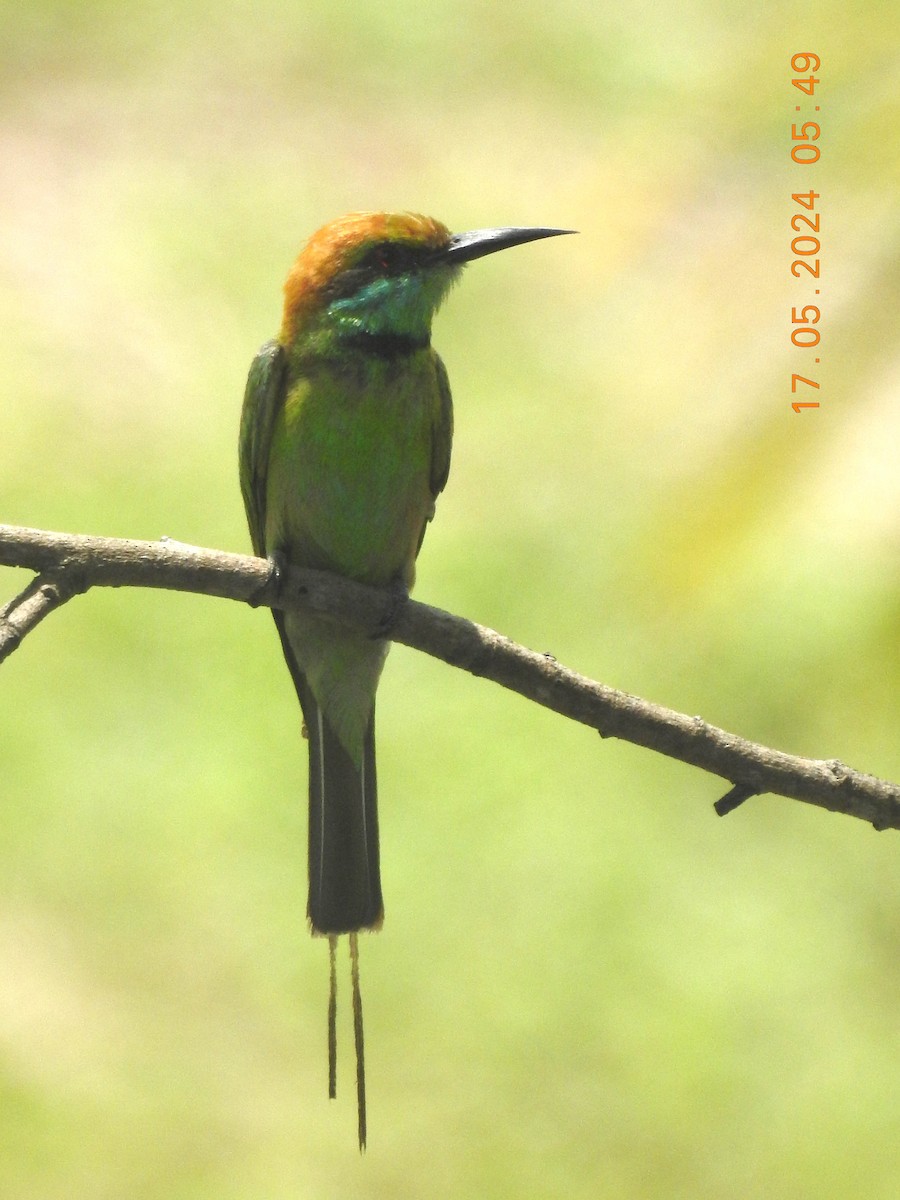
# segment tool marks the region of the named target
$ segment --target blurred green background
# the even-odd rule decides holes
[[[552,223],[582,232],[472,265],[434,330],[454,387],[458,428],[451,479],[420,558],[417,597],[487,624],[592,676],[783,749],[898,778],[898,428],[898,21],[894,4],[625,4],[339,3],[37,2],[0,4],[0,366],[3,380],[0,521],[249,550],[234,461],[239,408],[250,358],[280,324],[280,285],[303,240],[322,223],[352,208],[425,210],[454,227]],[[305,752],[294,695],[268,614],[219,600],[110,590],[79,598],[30,637],[2,669],[0,896],[0,1194],[13,1198],[529,1197],[895,1200],[900,1162],[900,892],[897,835],[770,796],[720,821],[710,808],[727,784],[595,733],[401,647],[393,649],[378,700],[386,928],[362,943],[370,1093],[370,1150],[357,1155],[348,1010],[342,1009],[339,1100],[325,1100],[326,949],[305,927]],[[821,365],[790,345],[790,308],[816,299],[790,272],[792,191],[822,193]],[[821,162],[805,169],[790,162],[790,123],[813,102],[790,84],[796,51],[820,54]],[[821,410],[791,413],[790,373],[820,378]],[[24,572],[1,571],[4,598],[26,584]]]

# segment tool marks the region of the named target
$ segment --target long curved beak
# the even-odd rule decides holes
[[[459,265],[506,248],[517,246],[528,242],[558,235],[572,234],[578,231],[566,229],[539,227],[508,227],[476,230],[452,235],[447,246],[438,252],[436,257],[444,261]]]

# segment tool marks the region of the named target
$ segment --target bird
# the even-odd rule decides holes
[[[329,571],[394,593],[400,606],[414,584],[416,558],[450,469],[453,415],[447,371],[431,344],[432,318],[468,262],[510,247],[575,231],[543,227],[488,228],[452,234],[442,222],[417,213],[354,212],[327,223],[309,238],[286,277],[281,333],[261,347],[250,367],[241,415],[239,445],[240,482],[254,553],[269,560],[276,577],[286,565]],[[357,1077],[358,1142],[362,1152],[367,1138],[364,1051],[357,933],[381,928],[384,913],[380,873],[375,752],[375,695],[390,642],[307,612],[271,609],[300,705],[309,749],[308,916],[311,931],[330,940],[330,987],[328,1025],[329,1096],[336,1095],[336,944],[340,935],[349,935]]]

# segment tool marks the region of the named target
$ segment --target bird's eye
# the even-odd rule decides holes
[[[384,242],[373,248],[368,265],[377,270],[384,273],[398,273],[409,268],[411,264],[411,256],[407,247],[393,242]]]

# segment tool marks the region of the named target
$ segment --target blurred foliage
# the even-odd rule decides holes
[[[418,597],[491,625],[593,676],[779,747],[898,777],[899,262],[896,13],[893,4],[643,5],[407,3],[41,0],[0,4],[0,349],[5,398],[0,446],[0,520],[41,527],[248,549],[236,477],[236,425],[247,365],[279,323],[280,283],[304,238],[322,222],[353,208],[429,211],[454,227],[545,222],[582,231],[474,265],[436,324],[458,405],[454,471],[420,559]],[[769,796],[718,822],[710,807],[726,784],[585,730],[403,648],[393,650],[378,701],[387,926],[362,946],[370,1074],[370,1153],[356,1155],[347,1011],[338,1102],[325,1101],[325,946],[305,933],[305,751],[290,683],[267,615],[209,599],[123,591],[87,595],[50,620],[4,665],[0,869],[0,1194],[23,1199],[480,1196],[714,1200],[894,1200],[900,1163],[897,1083],[900,913],[896,835]],[[790,278],[791,191],[822,193],[821,410],[791,413],[790,372],[810,374],[810,353],[790,347],[790,305],[813,303],[810,286]],[[821,163],[801,169],[788,156],[796,103],[790,54],[820,54]],[[1,571],[4,596],[25,585],[22,573]]]

